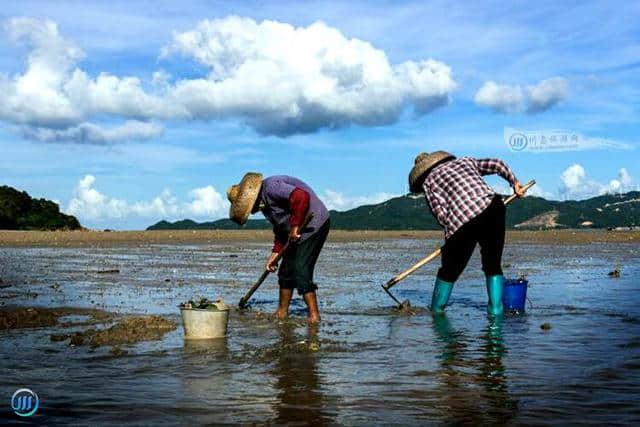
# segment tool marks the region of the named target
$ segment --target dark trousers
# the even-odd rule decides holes
[[[482,268],[486,276],[502,275],[501,262],[505,236],[505,213],[506,209],[501,197],[496,195],[488,207],[480,214],[461,227],[451,236],[447,239],[442,249],[442,265],[438,272],[438,278],[451,283],[455,282],[464,270],[478,242],[481,249]]]
[[[304,241],[290,246],[285,253],[282,259],[282,264],[278,270],[279,282],[280,288],[289,289],[297,289],[299,294],[303,295],[308,292],[317,290],[317,287],[313,281],[313,276],[315,265],[329,232],[330,226],[330,220],[328,219],[317,232]]]

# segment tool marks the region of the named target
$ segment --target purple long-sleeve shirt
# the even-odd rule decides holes
[[[302,181],[296,178],[284,175],[267,177],[263,180],[262,187],[259,197],[264,206],[262,212],[267,219],[272,225],[276,239],[282,242],[286,242],[290,227],[290,222],[291,210],[289,204],[289,198],[292,192],[295,188],[299,188],[307,192],[310,196],[308,213],[313,212],[314,216],[308,226],[303,230],[301,230],[301,241],[305,240],[318,231],[321,226],[326,222],[329,217],[329,212],[325,206],[310,187]]]

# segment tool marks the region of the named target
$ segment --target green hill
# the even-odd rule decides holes
[[[78,229],[82,227],[75,217],[61,213],[57,204],[51,201],[44,199],[33,199],[25,191],[21,192],[9,186],[0,186],[0,229],[11,230],[37,230]]]
[[[507,221],[507,228],[549,228],[562,227],[577,228],[587,226],[598,228],[640,226],[640,191],[617,195],[604,195],[581,201],[551,201],[538,197],[529,196],[511,203],[508,208]],[[441,228],[429,210],[423,197],[400,196],[378,204],[361,206],[344,212],[331,211],[332,228],[350,230],[436,230]],[[189,220],[173,222],[162,221],[149,227],[148,230],[174,229],[241,229],[227,218],[215,221],[199,223]],[[245,229],[267,229],[271,228],[267,220],[248,220]]]

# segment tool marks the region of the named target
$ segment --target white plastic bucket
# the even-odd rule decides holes
[[[189,308],[181,308],[181,312],[183,323],[185,339],[203,339],[220,338],[226,336],[228,323],[229,309],[220,310],[216,310]]]

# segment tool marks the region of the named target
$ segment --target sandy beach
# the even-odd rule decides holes
[[[177,230],[143,231],[9,231],[0,231],[0,247],[33,246],[88,247],[103,247],[123,245],[154,244],[200,244],[222,242],[268,241],[272,239],[271,230]],[[552,244],[587,244],[601,242],[640,243],[640,231],[572,230],[522,231],[507,231],[507,241]],[[331,230],[328,241],[339,242],[396,239],[437,239],[443,237],[441,231],[417,231],[413,230],[399,231],[359,231]]]

